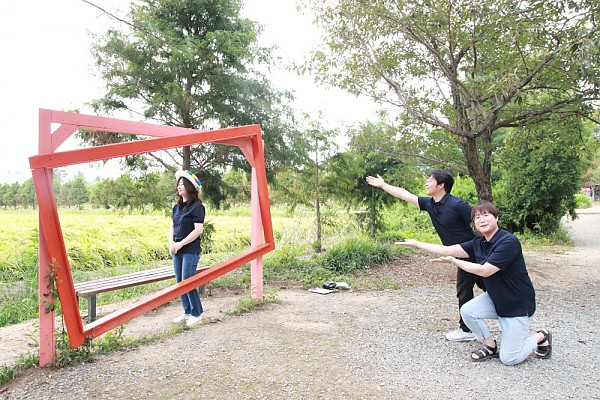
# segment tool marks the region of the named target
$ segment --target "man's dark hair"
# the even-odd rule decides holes
[[[454,179],[451,173],[445,170],[439,169],[435,169],[430,171],[430,175],[435,179],[438,184],[444,184],[444,187],[447,194],[450,194],[454,183]]]

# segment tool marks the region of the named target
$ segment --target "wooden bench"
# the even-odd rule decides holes
[[[155,269],[144,270],[122,275],[98,279],[74,284],[75,293],[79,297],[87,298],[88,306],[88,324],[96,319],[96,295],[102,293],[130,287],[159,281],[169,279],[175,277],[173,266],[169,265]],[[209,266],[197,265],[197,273],[211,267]],[[200,293],[203,294],[204,290],[204,286],[200,286]]]

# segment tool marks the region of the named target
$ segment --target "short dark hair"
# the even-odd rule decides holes
[[[435,179],[438,184],[444,184],[444,188],[447,194],[450,194],[454,183],[454,179],[451,173],[445,170],[439,169],[435,169],[430,171],[430,175]]]
[[[471,209],[471,219],[473,220],[476,214],[481,214],[486,212],[493,215],[494,217],[498,218],[499,213],[497,208],[492,202],[485,200],[481,201]]]

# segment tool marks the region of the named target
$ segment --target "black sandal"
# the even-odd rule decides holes
[[[488,345],[484,344],[484,347],[477,350],[471,354],[471,361],[476,362],[484,361],[491,358],[498,358],[499,356],[498,351],[498,347],[496,342],[494,339],[495,347],[492,347]]]
[[[536,333],[542,333],[544,336],[542,340],[538,342],[537,350],[534,352],[536,356],[542,359],[547,359],[551,357],[552,353],[552,332],[546,329],[536,330]],[[548,344],[542,346],[539,344],[546,342],[547,340]]]

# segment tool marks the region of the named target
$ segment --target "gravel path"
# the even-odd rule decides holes
[[[479,363],[471,363],[467,357],[477,345],[473,343],[451,343],[444,340],[444,333],[455,327],[456,310],[454,288],[445,271],[424,263],[420,268],[440,276],[439,281],[423,279],[404,280],[400,290],[340,292],[324,296],[301,290],[280,290],[277,296],[284,302],[246,315],[234,317],[223,316],[220,311],[235,304],[236,296],[221,293],[205,300],[209,322],[153,344],[96,357],[89,363],[58,369],[31,369],[0,390],[0,399],[65,399],[70,398],[111,399],[123,398],[134,399],[208,398],[215,399],[454,399],[476,398],[483,399],[600,399],[600,362],[597,356],[600,350],[599,324],[600,246],[596,232],[600,222],[600,214],[581,214],[580,219],[566,224],[574,234],[576,246],[561,254],[527,253],[528,266],[537,290],[538,308],[532,328],[547,327],[554,331],[554,351],[551,360],[529,359],[518,366],[508,367],[495,360]],[[139,332],[142,325],[163,329],[179,310],[178,304],[171,304],[133,321],[126,329]],[[497,324],[491,324],[493,331],[498,331]]]

